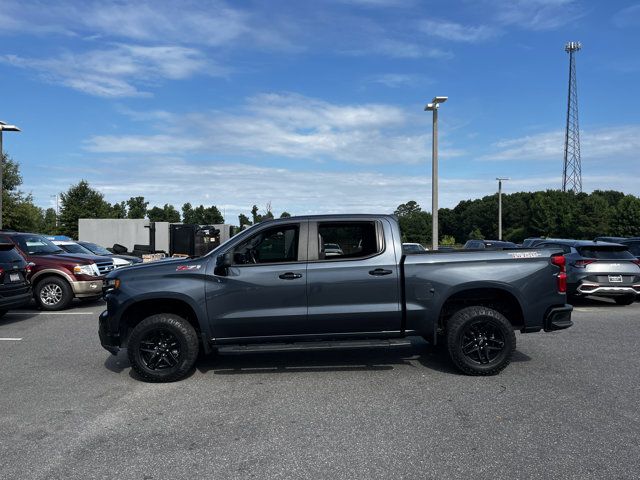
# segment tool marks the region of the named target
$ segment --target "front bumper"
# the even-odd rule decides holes
[[[85,281],[75,281],[71,282],[71,284],[75,297],[79,298],[90,297],[98,297],[102,295],[102,292],[104,281],[101,276],[101,278],[95,280]]]
[[[565,304],[564,306],[556,307],[550,309],[545,316],[544,323],[544,330],[547,332],[564,329],[571,327],[573,323],[571,319],[571,315],[573,308],[571,305]]]
[[[102,346],[113,355],[117,355],[120,349],[120,337],[119,333],[114,333],[109,330],[109,320],[108,311],[106,310],[100,314],[99,321],[99,327],[98,331],[100,340]]]

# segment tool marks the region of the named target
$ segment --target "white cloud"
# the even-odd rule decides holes
[[[245,105],[234,109],[233,113],[215,112],[174,116],[172,123],[177,126],[169,137],[161,133],[150,135],[98,135],[87,140],[86,149],[93,152],[154,154],[181,153],[185,152],[247,156],[273,156],[293,159],[332,160],[356,164],[414,164],[423,161],[428,149],[428,129],[418,130],[411,124],[412,116],[395,106],[380,104],[338,105],[316,99],[293,94],[264,94],[249,99]],[[446,158],[461,155],[460,151],[448,149],[445,138],[441,155]]]
[[[84,53],[74,53],[68,52],[54,58],[26,58],[13,55],[0,56],[0,62],[36,71],[48,81],[59,84],[93,95],[105,97],[123,97],[145,95],[149,93],[139,89],[140,86],[152,84],[160,79],[178,80],[190,77],[198,73],[206,73],[212,75],[225,75],[224,70],[211,64],[198,50],[177,46],[140,46],[118,44],[107,50],[95,50]]]
[[[599,160],[614,161],[624,158],[636,158],[640,149],[640,125],[626,125],[581,131],[581,152],[583,161]],[[502,140],[493,145],[494,151],[481,157],[482,160],[557,160],[563,158],[564,138],[564,131],[559,131],[546,132],[514,139]]]
[[[388,38],[381,38],[369,45],[367,49],[361,50],[355,50],[351,53],[362,54],[374,53],[396,58],[404,58],[413,59],[422,58],[445,59],[453,57],[453,55],[450,51],[415,43]]]
[[[615,14],[612,19],[614,25],[619,28],[636,27],[640,27],[640,3],[632,5],[622,9]]]
[[[488,4],[497,10],[496,16],[498,21],[505,25],[512,25],[531,30],[546,30],[555,29],[567,24],[583,16],[583,11],[581,11],[577,0],[492,0]]]
[[[423,85],[429,85],[433,83],[432,80],[422,75],[412,74],[388,73],[370,76],[366,80],[366,82],[380,84],[390,88],[400,88],[419,84]]]
[[[496,36],[498,32],[494,29],[486,25],[472,26],[468,26],[453,22],[441,20],[426,20],[421,23],[420,27],[423,32],[429,35],[452,41],[474,43],[487,40]]]

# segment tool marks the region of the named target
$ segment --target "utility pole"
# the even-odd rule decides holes
[[[510,180],[510,178],[502,177],[497,177],[496,179],[498,182],[498,240],[502,240],[502,182],[505,181]]]
[[[448,97],[444,96],[435,96],[431,102],[425,106],[424,111],[433,111],[432,134],[432,251],[438,250],[438,238],[439,234],[438,230],[438,113],[439,105],[447,101]]]
[[[4,131],[15,131],[19,132],[21,130],[14,125],[9,125],[4,122],[0,121],[0,231],[3,227],[3,201],[2,203],[3,195],[3,184],[4,162],[3,144],[3,140],[2,136]]]
[[[565,50],[569,55],[569,81],[568,90],[567,113],[565,135],[562,192],[571,191],[578,193],[582,192],[581,158],[578,113],[577,80],[575,62],[575,55],[582,47],[580,42],[570,42],[565,45]]]

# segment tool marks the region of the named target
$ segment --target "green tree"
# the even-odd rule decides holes
[[[394,213],[398,218],[400,228],[403,242],[412,242],[426,244],[431,242],[431,226],[432,218],[431,214],[422,211],[421,207],[413,200],[398,206]]]
[[[456,244],[456,240],[453,236],[449,235],[444,235],[441,239],[439,243],[444,246],[453,246]]]
[[[49,207],[44,213],[42,233],[50,235],[55,235],[58,233],[57,222],[57,217],[55,209]]]
[[[157,222],[161,222],[180,223],[180,214],[173,205],[166,204],[162,207],[154,206],[153,208],[148,210],[147,214],[150,221]]]
[[[112,212],[110,217],[113,218],[118,219],[122,219],[127,218],[127,211],[126,202],[123,201],[118,203],[114,203],[111,208]]]
[[[183,216],[183,222],[187,224],[207,225],[224,223],[224,218],[219,210],[216,206],[204,207],[202,204],[195,208],[189,203],[185,203],[182,208]]]
[[[613,234],[617,236],[640,236],[640,198],[630,195],[626,195],[618,201],[615,210],[615,214],[613,218]]]
[[[34,205],[32,195],[20,191],[19,188],[22,183],[22,177],[19,171],[19,164],[11,159],[6,153],[3,153],[3,178],[2,182],[3,186],[2,199],[3,227],[9,229],[20,231],[39,231],[43,228],[44,216],[42,209]]]
[[[147,207],[150,202],[146,202],[143,196],[135,196],[137,197],[132,197],[128,200],[126,202],[128,209],[128,213],[127,217],[130,219],[142,219],[146,217],[147,213]]]
[[[241,228],[246,225],[250,225],[252,224],[248,217],[245,215],[241,213],[240,213],[238,217],[239,221],[239,227]]]
[[[283,211],[280,216],[280,218],[290,218],[292,216],[289,212],[285,211]]]
[[[408,216],[422,211],[420,206],[415,200],[411,200],[404,204],[399,205],[394,212],[395,215],[399,217]]]
[[[81,218],[109,218],[113,212],[112,206],[104,200],[103,194],[91,188],[86,180],[81,180],[78,184],[71,186],[67,192],[61,194],[60,227],[60,232],[73,238],[77,238],[78,232],[78,220]]]
[[[476,228],[469,232],[468,236],[468,240],[482,240],[485,238],[484,237],[481,231],[477,226]]]

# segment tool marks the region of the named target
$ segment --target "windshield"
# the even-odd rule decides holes
[[[101,246],[93,243],[83,242],[79,245],[81,245],[92,252],[93,253],[99,255],[111,255],[111,252],[104,247]]]
[[[93,252],[83,246],[76,243],[70,243],[68,244],[64,244],[60,245],[65,251],[69,253],[80,254],[88,254],[93,255]]]
[[[21,235],[13,238],[15,240],[23,251],[30,255],[49,254],[56,254],[65,252],[61,248],[45,238],[41,236],[25,236]]]

